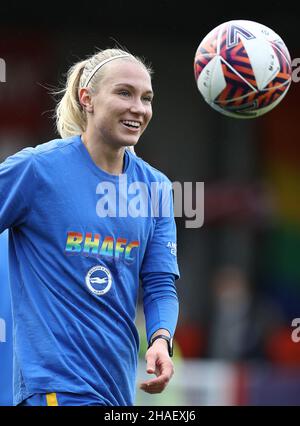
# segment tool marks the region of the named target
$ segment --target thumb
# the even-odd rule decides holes
[[[156,369],[156,358],[153,354],[149,354],[146,358],[146,361],[147,365],[146,370],[148,374],[154,374]]]

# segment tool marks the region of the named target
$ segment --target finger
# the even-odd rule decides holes
[[[171,363],[167,363],[161,366],[161,371],[160,373],[156,372],[157,376],[157,377],[143,382],[142,385],[151,386],[166,384],[169,382],[174,372],[173,364]],[[148,368],[147,371],[148,373]]]
[[[163,362],[156,370],[156,374],[157,378],[150,379],[153,381],[154,379],[154,381],[161,378],[163,380],[166,378],[168,382],[170,380],[174,373],[174,368],[173,363],[168,360],[168,361]]]
[[[168,362],[163,363],[161,367],[161,375],[167,376],[169,380],[170,380],[174,373],[174,367],[173,363],[168,361]]]
[[[166,375],[161,375],[157,377],[147,381],[141,383],[141,386],[148,388],[151,387],[160,386],[168,384],[170,377]]]
[[[150,374],[154,374],[156,370],[156,356],[149,354],[146,359],[147,364],[146,369],[147,373]]]
[[[152,394],[158,394],[163,392],[164,388],[150,389],[151,388],[147,389],[142,389],[145,393]]]
[[[163,384],[155,385],[149,384],[147,385],[141,385],[140,388],[142,390],[149,394],[160,393],[164,390],[167,385],[168,384]]]

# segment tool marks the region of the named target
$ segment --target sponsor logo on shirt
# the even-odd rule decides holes
[[[112,283],[112,276],[108,268],[98,265],[89,270],[85,278],[85,282],[89,290],[94,294],[101,296],[108,292],[110,290]]]
[[[174,255],[176,258],[177,252],[177,244],[173,242],[168,242],[167,244],[167,248],[169,248],[172,255]]]

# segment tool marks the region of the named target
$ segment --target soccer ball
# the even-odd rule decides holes
[[[291,84],[291,59],[287,48],[282,39],[271,29],[261,24],[246,20],[232,20],[216,27],[202,40],[196,52],[194,60],[194,72],[197,85],[206,102],[216,110],[228,116],[236,118],[254,118],[262,115],[274,108],[285,96]]]

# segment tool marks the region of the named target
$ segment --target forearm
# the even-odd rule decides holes
[[[172,337],[175,331],[178,318],[179,307],[176,289],[174,283],[174,276],[170,274],[151,273],[144,277],[143,276],[144,298],[144,311],[146,324],[147,339],[149,343],[151,337],[160,334],[164,334]]]
[[[143,300],[144,304],[144,310],[146,323],[147,339],[150,346],[147,351],[145,357],[147,365],[146,369],[148,374],[154,374],[157,376],[141,383],[140,388],[148,393],[159,393],[164,390],[174,373],[174,366],[171,358],[172,352],[172,345],[163,338],[158,338],[153,342],[154,338],[159,335],[167,336],[172,338],[174,334],[178,317],[178,300],[175,285],[175,276],[170,273],[156,273],[152,272],[144,275],[142,278],[143,282],[144,294]]]

